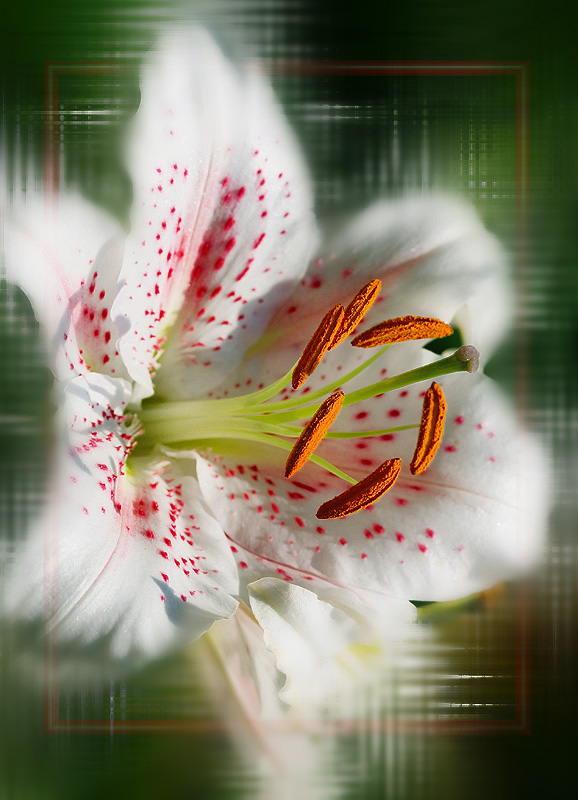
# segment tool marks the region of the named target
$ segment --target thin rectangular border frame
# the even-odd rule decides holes
[[[347,76],[367,75],[408,76],[462,76],[491,75],[515,77],[516,95],[516,187],[517,232],[520,245],[526,241],[527,206],[530,183],[530,143],[529,62],[469,61],[383,61],[347,62],[287,60],[260,60],[253,63],[267,74]],[[516,598],[516,714],[513,720],[391,720],[372,722],[371,727],[382,732],[448,734],[530,734],[530,686],[529,629],[527,599],[524,589],[519,589]],[[58,680],[55,676],[58,667],[57,644],[49,630],[45,642],[44,727],[46,733],[112,734],[139,733],[227,733],[230,729],[227,724],[218,720],[115,720],[68,721],[61,719]],[[61,77],[73,75],[118,75],[123,71],[119,63],[88,61],[83,63],[46,62],[45,66],[44,179],[46,198],[53,198],[58,190],[59,81]],[[351,734],[351,721],[317,721],[308,727],[308,731],[320,734]],[[54,596],[54,575],[51,584],[46,565],[53,562],[53,542],[47,541],[45,549],[45,610],[48,615]],[[524,414],[527,382],[527,373],[522,365],[517,376],[517,392],[520,409]],[[516,279],[519,289],[522,278],[520,264],[516,264]],[[518,352],[525,352],[522,335],[518,334]],[[286,730],[286,725],[267,723],[273,729]],[[355,721],[354,730],[359,731],[359,721]]]

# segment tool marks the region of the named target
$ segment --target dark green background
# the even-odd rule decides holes
[[[394,733],[375,742],[366,735],[338,737],[338,751],[325,772],[327,797],[336,785],[350,798],[488,798],[570,793],[577,783],[573,752],[576,725],[575,626],[577,558],[575,485],[578,474],[578,417],[576,405],[577,294],[577,102],[574,21],[566,3],[361,2],[253,3],[252,9],[212,2],[209,13],[191,4],[162,6],[138,2],[59,2],[13,4],[1,23],[3,157],[18,180],[28,184],[42,173],[44,62],[106,59],[123,68],[115,81],[71,79],[61,86],[65,108],[63,156],[67,181],[126,220],[131,188],[120,157],[121,126],[138,105],[138,62],[160,28],[200,14],[229,42],[247,39],[266,57],[300,56],[318,60],[470,60],[527,61],[530,65],[531,188],[528,203],[529,245],[519,252],[513,232],[516,221],[513,78],[278,78],[274,85],[300,138],[316,184],[320,219],[352,212],[382,195],[403,192],[403,178],[374,176],[380,153],[391,147],[393,109],[397,109],[406,167],[419,147],[425,108],[440,175],[437,186],[459,192],[475,203],[486,224],[502,238],[525,275],[522,324],[524,349],[506,345],[493,364],[494,373],[503,379],[512,373],[512,360],[522,361],[530,375],[530,423],[551,448],[556,497],[551,534],[542,569],[530,585],[531,732],[522,735]],[[11,638],[2,640],[2,707],[0,711],[0,798],[157,797],[272,797],[250,761],[238,755],[223,734],[44,735],[41,694],[11,674]],[[38,346],[37,328],[25,296],[4,284],[0,289],[1,415],[22,414],[32,420],[24,431],[3,423],[0,493],[4,553],[10,554],[10,542],[22,533],[41,492],[49,381]],[[463,612],[432,622],[444,642],[456,646],[442,667],[446,673],[488,670],[495,676],[471,696],[458,681],[442,687],[446,702],[512,700],[515,653],[511,646],[512,606],[496,611],[474,603]],[[203,696],[202,684],[178,692],[179,679],[196,683],[183,656],[133,678],[127,687],[127,715],[164,716],[168,707],[177,719],[183,697],[213,719],[218,713]],[[454,164],[462,130],[474,137],[478,172],[483,166],[482,151],[488,154],[487,166],[507,196],[486,201],[479,188],[462,185]],[[332,116],[328,141],[325,126],[307,117],[307,103],[357,107],[357,112]],[[94,718],[106,718],[109,686],[85,700]],[[104,126],[91,126],[73,112],[88,106],[106,111]],[[80,696],[71,692],[62,713],[79,714]],[[433,669],[420,675],[424,683],[442,680]],[[453,716],[468,721],[470,712],[462,710]]]

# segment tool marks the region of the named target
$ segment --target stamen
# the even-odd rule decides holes
[[[344,395],[343,391],[337,391],[328,397],[322,404],[303,430],[292,450],[286,462],[285,477],[290,478],[306,463],[324,437],[328,429],[332,425],[339,413]]]
[[[336,334],[340,331],[344,313],[343,305],[338,304],[328,311],[321,321],[305,348],[302,355],[293,371],[292,378],[292,388],[297,389],[310,376],[319,364],[323,357],[333,344]]]
[[[342,343],[353,331],[362,320],[365,315],[377,298],[381,289],[381,281],[375,278],[359,290],[345,310],[340,332],[331,346],[331,349]]]
[[[365,348],[381,346],[381,345],[428,338],[440,338],[454,333],[452,327],[439,319],[409,315],[402,317],[386,320],[358,335],[352,341],[352,345]]]
[[[339,495],[321,505],[316,514],[318,519],[329,519],[342,518],[361,510],[376,501],[393,486],[399,474],[401,467],[401,461],[398,457],[384,461],[375,471]]]
[[[421,421],[416,448],[409,469],[414,476],[424,472],[433,459],[441,442],[447,405],[442,389],[437,383],[433,382],[424,397]]]

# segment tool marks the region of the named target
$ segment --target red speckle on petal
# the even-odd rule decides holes
[[[236,276],[235,281],[240,281],[247,273],[249,269],[249,264],[247,264],[241,272]]]
[[[427,548],[424,544],[420,543],[418,545],[419,550],[423,553],[427,552]]]
[[[454,421],[457,424],[463,424],[465,420],[464,421],[464,417],[460,415],[461,416],[456,417]]]
[[[241,561],[240,563],[240,567],[243,569],[247,569],[248,567],[247,563],[245,561]]]
[[[401,543],[403,542],[405,538],[403,534],[397,531],[395,535],[398,542]]]
[[[397,409],[390,409],[388,413],[388,416],[392,418],[396,418],[400,416],[401,414],[401,412]]]

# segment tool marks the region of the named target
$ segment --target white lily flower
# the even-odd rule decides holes
[[[345,341],[333,349],[303,386],[291,390],[292,370],[319,321],[337,302],[347,305],[365,283],[380,278],[382,291],[365,315],[364,326],[409,315],[431,318],[442,332],[420,327],[420,340],[444,334],[443,321],[464,320],[466,336],[487,355],[506,323],[504,266],[500,249],[469,208],[445,198],[381,203],[364,214],[310,262],[317,241],[309,182],[294,142],[266,83],[257,74],[232,67],[206,33],[195,31],[175,37],[147,62],[130,160],[135,193],[131,233],[125,243],[93,210],[62,197],[54,226],[45,234],[31,212],[10,233],[7,244],[8,273],[26,288],[54,344],[55,371],[62,387],[60,419],[66,449],[59,457],[47,513],[26,554],[20,556],[7,598],[12,614],[57,632],[61,646],[102,643],[110,657],[127,664],[149,658],[205,632],[215,619],[231,617],[240,597],[253,611],[280,669],[289,676],[284,695],[291,702],[308,674],[363,638],[386,635],[389,622],[414,613],[409,600],[456,598],[487,587],[515,573],[535,559],[544,501],[522,468],[535,457],[485,375],[451,374],[472,368],[473,348],[442,359],[423,349],[423,341],[387,345],[374,357]],[[424,474],[410,472],[426,389],[437,375],[448,405],[444,440]],[[285,478],[287,455],[307,421],[339,386],[345,394],[339,418],[296,477]],[[377,478],[351,514],[334,501],[340,518],[318,519],[322,507],[350,483],[362,481],[385,461],[392,488],[379,502],[372,502]],[[55,533],[46,568],[55,575],[46,617],[41,541],[49,529]],[[326,322],[321,335],[339,337],[342,321]],[[496,300],[487,315],[479,304],[488,295]]]

